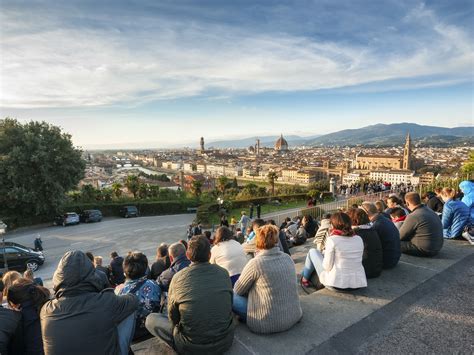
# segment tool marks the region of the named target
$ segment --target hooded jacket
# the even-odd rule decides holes
[[[63,256],[53,276],[53,287],[55,294],[55,299],[49,301],[43,306],[40,316],[45,354],[86,354],[90,355],[97,354],[115,354],[119,353],[117,333],[117,325],[128,316],[138,309],[138,300],[136,296],[131,294],[122,296],[116,296],[111,288],[101,291],[101,281],[98,277],[92,264],[82,251],[70,251]]]
[[[462,181],[459,186],[464,195],[461,201],[465,203],[470,210],[470,213],[471,221],[474,221],[474,182],[473,182],[466,180],[467,181]]]

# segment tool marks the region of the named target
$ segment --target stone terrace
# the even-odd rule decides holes
[[[464,272],[474,264],[474,249],[467,242],[447,240],[440,254],[433,258],[421,258],[403,255],[397,267],[391,270],[384,270],[380,278],[368,279],[368,288],[350,293],[336,293],[324,289],[307,295],[300,287],[300,299],[303,310],[302,321],[287,332],[269,335],[259,335],[251,333],[244,324],[238,324],[233,346],[227,354],[303,354],[316,352],[321,353],[352,353],[366,342],[369,336],[376,334],[403,314],[415,302],[446,285],[452,275]],[[134,345],[133,349],[137,355],[162,353],[167,354],[175,353],[158,339],[151,339]],[[313,245],[310,239],[305,245],[291,249],[298,274],[298,279],[303,266],[307,251]]]

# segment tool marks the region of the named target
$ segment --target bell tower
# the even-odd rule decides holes
[[[403,164],[402,168],[405,170],[410,170],[411,168],[411,158],[412,150],[410,134],[408,133],[406,137],[406,140],[403,155]]]

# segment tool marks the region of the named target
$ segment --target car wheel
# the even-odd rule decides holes
[[[28,269],[33,271],[37,271],[39,267],[39,263],[37,261],[33,260],[28,260],[26,264],[26,269]]]
[[[127,214],[126,213],[124,217],[127,218],[130,216]]]

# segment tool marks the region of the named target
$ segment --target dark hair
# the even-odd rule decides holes
[[[208,240],[205,236],[193,236],[189,242],[187,253],[188,258],[193,262],[208,262],[210,255],[210,244]]]
[[[42,306],[48,301],[50,297],[50,293],[48,289],[44,287],[36,285],[30,280],[22,278],[17,280],[7,289],[6,296],[8,301],[13,304],[18,305],[22,305],[27,302],[32,302],[36,309],[39,314]]]
[[[356,202],[354,205],[353,203],[351,207],[354,208],[358,208],[358,204]]]
[[[387,207],[384,201],[383,200],[379,200],[374,203],[376,207],[378,212],[380,213],[384,212],[384,211]]]
[[[234,239],[233,237],[233,233],[232,232],[228,227],[222,226],[217,229],[215,233],[214,244],[218,244],[218,243]]]
[[[331,217],[331,213],[324,213],[322,217],[324,219],[330,219]]]
[[[354,226],[364,225],[370,223],[370,221],[367,214],[363,209],[357,208],[350,208],[348,212],[348,216],[349,216],[351,220],[351,224]]]
[[[259,218],[255,219],[252,223],[252,229],[256,227],[260,227],[265,225],[265,221],[262,219]]]
[[[210,239],[212,234],[211,231],[204,231],[203,235],[207,238]]]
[[[0,294],[3,293],[4,288],[4,284],[2,280],[1,279],[0,277]]]
[[[421,204],[421,199],[420,195],[416,192],[410,192],[405,195],[405,200],[409,202],[410,202],[411,205],[417,206]]]
[[[118,257],[118,253],[116,251],[112,251],[114,252],[111,252],[110,256],[113,258]]]
[[[168,255],[168,245],[164,244],[162,245],[160,245],[157,249],[157,256],[162,257],[164,257]]]
[[[125,274],[128,278],[132,280],[145,276],[148,265],[148,261],[146,255],[140,252],[134,252],[128,254],[125,258],[123,262],[123,269]]]
[[[274,219],[270,219],[268,220],[267,220],[266,224],[271,225],[276,225],[276,223]]]
[[[396,208],[391,209],[390,214],[393,218],[394,217],[398,218],[406,215],[406,214],[405,210],[399,207],[394,207]]]
[[[186,242],[186,241],[182,239],[178,241],[182,244],[183,244],[186,250],[188,249],[188,242]]]
[[[333,228],[342,231],[343,235],[346,236],[352,236],[353,232],[350,218],[346,213],[342,212],[337,212],[333,214],[332,215],[330,221]]]
[[[92,262],[94,262],[94,254],[93,256],[92,252],[89,251],[85,253],[88,259]]]
[[[389,200],[393,203],[397,204],[401,204],[401,202],[399,198],[395,196],[390,196],[387,198],[387,202]]]

